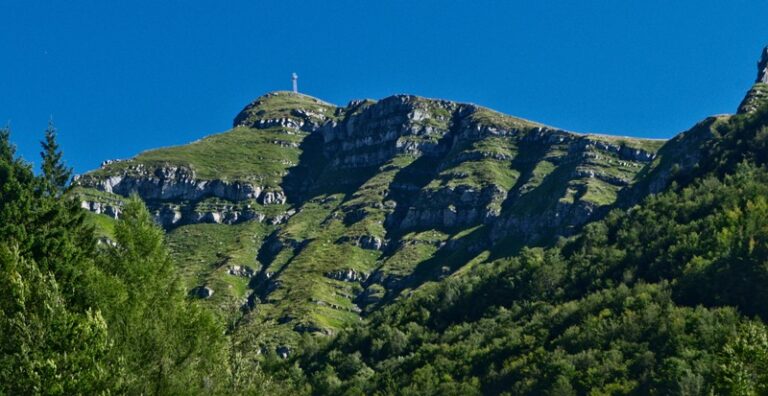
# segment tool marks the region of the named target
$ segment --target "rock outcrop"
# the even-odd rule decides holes
[[[197,201],[205,198],[214,197],[232,201],[255,200],[262,204],[285,204],[285,194],[281,191],[268,191],[263,187],[250,182],[242,181],[208,180],[197,178],[193,170],[185,166],[164,165],[153,167],[139,163],[127,166],[106,177],[95,177],[88,175],[78,178],[77,183],[82,186],[94,188],[106,192],[126,196],[135,192],[146,200],[179,201]]]
[[[758,73],[755,83],[768,83],[768,47],[765,47],[761,53],[761,57],[757,64],[758,68]]]

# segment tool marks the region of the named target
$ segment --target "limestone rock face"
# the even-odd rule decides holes
[[[172,228],[183,224],[206,223],[231,224],[251,220],[266,221],[268,217],[248,204],[239,205],[235,203],[249,201],[263,205],[282,205],[286,203],[287,198],[284,192],[279,190],[271,190],[248,181],[202,180],[197,178],[194,171],[186,167],[165,165],[152,168],[143,164],[135,164],[122,169],[118,172],[105,177],[81,176],[75,181],[76,185],[125,197],[136,192],[147,204],[159,224],[166,228]],[[110,202],[83,200],[81,206],[95,213],[102,213],[117,219],[121,211],[120,205]],[[220,203],[214,208],[200,208],[195,204],[206,199],[218,199],[232,204]],[[274,223],[281,223],[285,218],[279,215],[269,220]],[[107,161],[104,166],[116,163]]]
[[[274,192],[264,192],[263,187],[248,182],[215,180],[200,180],[195,176],[195,172],[186,167],[167,165],[152,168],[143,164],[136,164],[122,170],[117,174],[113,174],[105,178],[82,177],[78,179],[78,184],[85,187],[92,187],[98,190],[125,196],[133,192],[137,193],[146,200],[197,200],[207,197],[215,197],[235,201],[250,199],[259,199],[263,202],[275,203],[284,202],[284,196],[281,194],[276,197]]]
[[[437,154],[443,149],[438,142],[449,132],[439,126],[424,122],[429,116],[423,99],[408,95],[396,95],[384,99],[363,109],[359,109],[361,103],[352,103],[354,111],[347,110],[348,115],[340,120],[327,123],[318,130],[324,141],[323,149],[325,156],[330,159],[329,166],[340,169],[362,168],[380,165],[396,155],[405,153],[417,156]],[[463,105],[445,101],[436,101],[428,103],[434,108],[442,109],[448,117]]]
[[[121,211],[121,206],[117,205],[95,201],[81,201],[81,207],[94,213],[99,214],[104,214],[115,219],[117,219]]]
[[[252,277],[255,273],[253,269],[247,266],[232,265],[228,267],[227,272],[229,275],[248,278]]]
[[[347,282],[363,282],[368,279],[368,274],[363,273],[352,269],[344,269],[326,273],[326,277],[333,279],[342,281]]]
[[[768,47],[765,47],[762,52],[760,60],[758,62],[758,73],[756,83],[768,83]]]

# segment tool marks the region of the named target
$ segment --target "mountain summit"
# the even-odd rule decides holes
[[[768,46],[763,49],[760,60],[758,62],[758,74],[757,78],[755,82],[758,83],[768,83]]]

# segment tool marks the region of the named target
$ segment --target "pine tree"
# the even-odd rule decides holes
[[[57,199],[40,192],[41,178],[35,177],[29,164],[16,157],[6,128],[0,132],[0,291],[0,394],[90,394],[108,392],[110,386],[109,373],[101,363],[109,347],[109,342],[106,325],[99,312],[90,308],[84,291],[92,288],[85,275],[94,269],[90,257],[93,253],[93,233],[82,223],[82,210],[74,212],[70,201]]]
[[[43,151],[41,152],[42,162],[41,168],[43,177],[49,193],[53,195],[58,195],[63,191],[70,179],[72,174],[71,169],[65,166],[62,160],[63,155],[56,140],[56,135],[57,131],[51,119],[45,132],[45,140],[41,144]]]
[[[115,227],[115,246],[110,248],[101,265],[107,275],[111,277],[109,291],[111,296],[103,308],[111,333],[115,335],[116,353],[113,357],[114,366],[121,366],[121,392],[132,394],[181,394],[210,393],[224,384],[227,364],[225,352],[226,348],[222,325],[216,321],[212,314],[188,300],[181,286],[172,261],[164,242],[164,233],[156,224],[140,199],[134,195],[127,202]]]
[[[73,311],[67,304],[54,277],[41,271],[34,261],[21,257],[18,249],[0,245],[0,288],[3,292],[0,302],[0,394],[16,395],[29,394],[93,394],[108,393],[112,383],[109,372],[102,362],[110,347],[106,324],[98,311],[88,310],[81,312]]]
[[[10,127],[6,126],[7,127],[0,128],[0,159],[9,162],[13,160],[15,154],[15,150],[14,146],[10,142]]]

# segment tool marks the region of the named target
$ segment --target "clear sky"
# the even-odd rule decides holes
[[[233,117],[253,98],[273,90],[290,89],[290,73],[296,71],[303,92],[340,105],[356,98],[381,98],[398,92],[474,103],[569,130],[661,138],[670,137],[710,114],[733,112],[755,77],[757,56],[768,41],[768,2],[731,0],[559,1],[391,1],[254,1],[74,1],[0,0],[0,123],[9,122],[20,153],[29,160],[37,160],[39,140],[51,115],[56,123],[67,162],[79,173],[97,167],[103,159],[126,158],[146,149],[184,143],[230,128]]]

